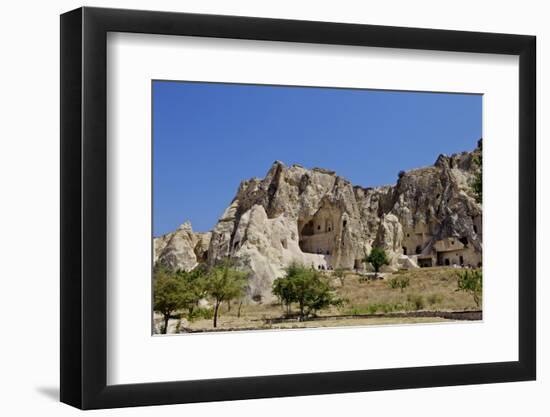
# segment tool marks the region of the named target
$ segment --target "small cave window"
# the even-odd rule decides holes
[[[235,242],[234,243],[233,247],[235,250],[238,246],[240,242],[241,241],[237,241]]]
[[[476,233],[477,235],[478,231],[477,227],[474,223],[473,227],[474,233]]]
[[[326,252],[326,255],[330,255],[330,251],[328,249]]]
[[[301,233],[302,236],[308,236],[313,235],[313,221],[310,220],[310,221],[305,224],[302,228]]]
[[[463,265],[464,263],[464,259],[462,255],[460,256],[459,257],[459,261],[460,265]]]
[[[418,245],[415,250],[416,254],[420,254],[422,250],[422,249],[420,245]]]
[[[454,245],[455,244],[454,240],[451,240],[450,244],[451,242],[451,245]]]
[[[405,255],[407,255],[407,248],[406,247],[402,247],[403,253]]]
[[[450,263],[449,259],[445,259],[444,262],[447,267],[448,265],[449,267]]]
[[[410,237],[410,235],[408,232],[406,236],[408,237],[406,238]]]
[[[319,224],[317,227],[317,230],[320,230],[321,228],[321,227]]]
[[[436,199],[439,199],[440,198],[440,194],[437,194]]]
[[[468,244],[468,240],[467,237],[463,237],[459,238],[459,240],[466,248]]]
[[[345,228],[347,224],[347,220],[344,220],[343,223],[343,227]]]

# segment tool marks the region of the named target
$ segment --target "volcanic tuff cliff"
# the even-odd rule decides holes
[[[383,247],[390,254],[391,262],[389,268],[461,264],[480,265],[482,248],[482,209],[473,196],[470,185],[477,168],[474,157],[481,152],[479,147],[472,151],[448,156],[440,155],[433,166],[401,172],[396,185],[370,188],[355,186],[332,171],[319,168],[307,169],[298,165],[286,166],[277,160],[263,179],[253,178],[242,182],[235,197],[212,231],[207,233],[194,233],[187,222],[176,231],[155,239],[155,261],[174,269],[191,269],[201,262],[213,263],[228,256],[235,260],[238,266],[250,271],[248,294],[254,300],[271,298],[271,286],[274,279],[283,275],[285,266],[294,260],[322,269],[347,268],[363,269],[362,259],[375,246]]]

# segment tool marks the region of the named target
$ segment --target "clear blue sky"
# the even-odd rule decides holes
[[[433,164],[440,153],[449,154],[473,149],[482,134],[482,95],[472,95],[270,86],[153,81],[153,210],[154,236],[172,231],[184,221],[190,220],[195,231],[209,231],[233,198],[241,180],[253,177],[264,177],[275,159],[288,165],[298,163],[308,168],[321,167],[333,170],[356,185],[367,186],[394,184],[399,171]]]

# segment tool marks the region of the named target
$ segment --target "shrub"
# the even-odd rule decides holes
[[[358,315],[363,314],[363,310],[359,308],[354,306],[355,307],[353,307],[349,309],[344,312],[345,315]]]
[[[206,297],[205,282],[205,276],[206,272],[202,267],[198,267],[188,272],[180,270],[175,273],[180,282],[180,286],[179,290],[182,303],[182,308],[188,309],[188,314],[192,314],[194,309],[196,308],[200,300]]]
[[[163,315],[163,323],[160,331],[163,335],[167,333],[169,320],[176,311],[185,307],[185,301],[182,289],[183,286],[182,281],[176,274],[162,267],[159,267],[155,269],[153,277],[153,310]]]
[[[200,308],[195,308],[192,312],[187,315],[188,320],[192,322],[201,319],[207,319],[209,320],[213,318],[213,314],[214,314],[212,309],[208,308],[198,307]]]
[[[379,270],[381,266],[389,264],[389,260],[386,253],[382,248],[378,247],[374,247],[369,254],[364,260],[366,263],[370,263],[373,267],[375,271],[375,278],[377,277]]]
[[[377,313],[378,309],[379,309],[379,305],[377,304],[369,304],[367,307],[368,314],[373,314]]]
[[[398,303],[374,303],[363,306],[354,306],[350,309],[346,310],[344,314],[350,315],[354,315],[375,314],[379,312],[388,313],[406,310],[405,305]]]
[[[385,313],[389,313],[394,311],[395,307],[393,304],[385,303],[382,304],[381,303],[379,308]]]
[[[403,293],[403,290],[409,286],[410,282],[410,281],[409,277],[393,277],[395,278],[391,278],[388,282],[389,287],[393,289],[397,289],[399,288]]]
[[[229,302],[234,299],[242,297],[247,284],[247,274],[232,267],[231,262],[227,261],[210,270],[205,280],[205,291],[214,301],[213,326],[216,329],[220,304],[223,302]]]
[[[327,308],[332,305],[339,306],[343,304],[343,300],[336,297],[328,282],[328,278],[316,270],[297,263],[294,263],[286,268],[286,274],[283,278],[278,278],[274,281],[272,289],[273,294],[280,300],[281,304],[286,305],[288,315],[290,312],[292,303],[297,303],[299,308],[300,320],[302,320],[322,309]]]
[[[422,310],[425,306],[425,301],[423,296],[422,295],[414,294],[415,295],[410,295],[407,297],[407,301],[410,302],[415,310]]]
[[[441,303],[443,299],[443,296],[440,294],[430,294],[427,298],[428,303],[433,306],[433,305]]]
[[[479,308],[481,303],[482,295],[482,270],[465,270],[463,271],[457,272],[457,287],[456,291],[462,291],[467,292],[471,294],[477,307]]]
[[[388,286],[392,289],[396,289],[399,288],[399,279],[397,277],[393,277],[395,278],[391,278],[388,282]]]
[[[342,287],[344,286],[345,282],[346,274],[343,268],[338,268],[334,270],[333,275],[338,278],[340,282]]]

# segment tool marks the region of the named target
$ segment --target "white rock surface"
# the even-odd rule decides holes
[[[458,239],[467,244],[466,260],[471,263],[481,262],[482,241],[481,230],[481,206],[476,202],[469,185],[477,168],[473,162],[474,155],[481,151],[478,147],[474,152],[465,152],[451,156],[440,155],[433,166],[400,173],[396,186],[369,188],[354,186],[347,180],[328,170],[319,168],[307,169],[297,165],[287,166],[276,160],[264,179],[252,178],[241,183],[234,199],[226,209],[211,233],[203,234],[193,233],[190,224],[186,223],[174,232],[155,239],[155,260],[173,268],[191,269],[204,260],[210,265],[228,256],[236,261],[239,267],[249,272],[248,296],[253,299],[271,300],[271,287],[274,279],[284,274],[284,268],[294,260],[318,268],[364,269],[363,259],[375,245],[385,249],[391,261],[384,271],[418,267],[417,257],[429,258],[433,265],[443,259],[434,247],[435,243],[448,238]]]
[[[158,238],[154,239],[154,263],[159,262],[171,269],[191,270],[201,261],[205,261],[207,256],[211,233],[194,233],[190,222],[184,222],[175,232],[169,233]]]

